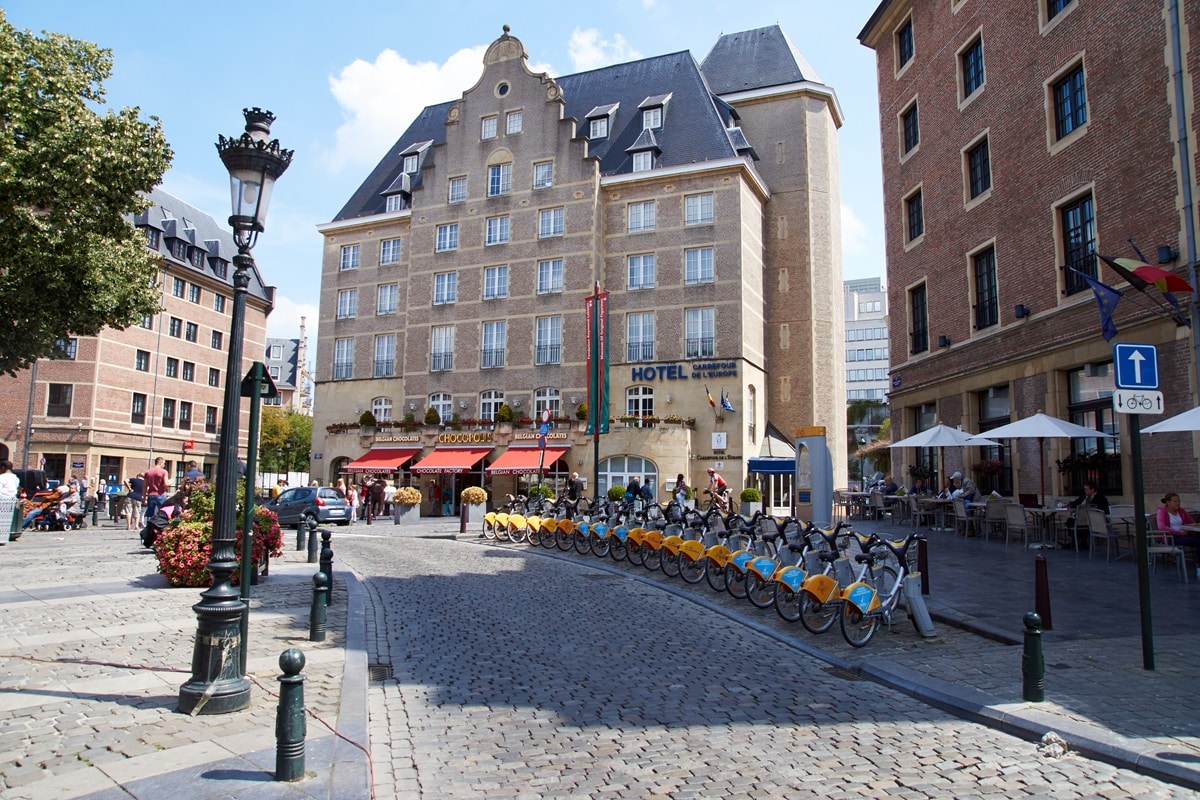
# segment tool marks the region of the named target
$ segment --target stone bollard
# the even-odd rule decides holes
[[[315,642],[325,641],[326,635],[326,612],[328,589],[328,576],[321,572],[313,574],[313,588],[310,613],[310,623],[309,640]]]
[[[296,523],[296,545],[295,550],[298,552],[303,551],[305,546],[306,534],[307,527],[303,521]]]
[[[1047,562],[1044,555],[1039,554],[1035,559],[1035,609],[1041,620],[1041,629],[1046,630],[1053,630],[1052,622],[1048,578]]]
[[[305,658],[302,652],[290,647],[279,656],[279,665],[284,674],[278,678],[280,686],[276,725],[276,760],[275,781],[297,781],[305,776],[305,744],[306,726],[303,685],[305,679],[301,672],[305,664]]]
[[[319,562],[319,557],[318,532],[316,528],[312,528],[308,530],[307,553],[307,563],[314,564]]]
[[[1042,633],[1040,616],[1034,612],[1027,612],[1023,620],[1025,628],[1024,635],[1024,647],[1022,657],[1023,699],[1028,702],[1043,702],[1045,684],[1043,651],[1041,637]]]
[[[326,602],[327,606],[332,606],[334,594],[334,583],[332,567],[333,554],[331,544],[331,532],[326,530],[321,532],[322,546],[320,557],[320,571],[326,575],[329,581],[327,598]]]

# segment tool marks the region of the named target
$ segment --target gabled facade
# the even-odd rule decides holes
[[[157,188],[149,196],[154,205],[131,222],[146,235],[146,246],[159,255],[163,311],[123,331],[106,329],[98,336],[64,341],[65,358],[40,360],[34,368],[0,380],[0,457],[9,457],[17,468],[44,469],[52,481],[76,477],[101,478],[117,484],[149,467],[157,455],[165,458],[171,475],[182,475],[182,463],[195,459],[206,473],[214,474],[225,380],[240,380],[265,341],[266,318],[272,306],[273,288],[265,286],[256,270],[250,275],[245,328],[245,364],[238,376],[226,375],[232,299],[232,256],[237,252],[230,233],[207,214]],[[240,429],[244,443],[248,411]]]
[[[492,422],[502,403],[532,421],[548,409],[562,453],[553,460],[552,475],[592,474],[592,442],[573,421],[588,392],[584,302],[597,285],[608,293],[611,433],[600,437],[600,492],[636,474],[666,488],[680,472],[693,484],[714,464],[737,487],[746,480],[747,458],[759,455],[768,418],[787,431],[813,423],[844,431],[836,131],[841,116],[832,92],[817,81],[777,27],[723,37],[701,67],[686,51],[557,78],[529,71],[524,45],[506,32],[488,48],[479,81],[454,101],[425,108],[332,221],[319,227],[325,238],[317,366],[313,473],[333,481],[367,445],[408,445],[416,475],[431,446],[449,446],[467,437],[488,450],[440,492],[508,477],[488,467],[531,433],[528,422],[510,435]],[[736,87],[726,76],[753,74],[753,44],[770,48],[791,67]],[[341,432],[369,408],[382,426],[363,441]],[[429,408],[436,409],[444,429],[417,431]],[[713,412],[705,388],[716,398],[724,391],[735,411]]]
[[[1096,478],[1110,498],[1133,495],[1127,418],[1113,411],[1113,346],[1102,337],[1096,301],[1085,275],[1125,291],[1114,318],[1120,341],[1156,344],[1167,413],[1194,406],[1195,358],[1191,331],[1154,313],[1154,299],[1141,296],[1097,257],[1141,258],[1187,278],[1189,257],[1195,259],[1196,48],[1187,32],[1200,29],[1200,5],[1180,2],[1180,19],[1171,19],[1170,4],[1154,0],[884,0],[859,36],[876,54],[887,236],[893,439],[910,435],[940,422],[979,433],[1040,411],[1119,436],[1115,439],[1047,440],[1044,473],[1039,475],[1038,441],[1026,440],[1001,448],[947,450],[942,474],[986,460],[1002,460],[1005,472],[994,483],[1004,493],[1038,493],[1043,477],[1048,495],[1079,494],[1084,479]],[[1200,484],[1194,444],[1182,450],[1155,437],[1143,442],[1145,484],[1149,498],[1171,489],[1193,499]],[[897,455],[896,472],[918,463],[937,469],[937,452],[908,451]],[[1185,50],[1180,95],[1174,82],[1173,32],[1177,24]],[[1189,142],[1184,173],[1180,142],[1182,132]]]

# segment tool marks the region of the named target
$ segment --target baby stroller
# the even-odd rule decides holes
[[[181,491],[167,499],[150,518],[146,519],[146,524],[140,533],[140,538],[144,548],[153,549],[158,537],[167,526],[171,520],[180,515],[184,510],[183,499],[184,495]]]

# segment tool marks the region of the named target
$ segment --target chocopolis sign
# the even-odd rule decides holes
[[[636,366],[631,368],[631,381],[667,381],[692,379],[705,380],[737,376],[737,361],[700,361],[681,364]]]

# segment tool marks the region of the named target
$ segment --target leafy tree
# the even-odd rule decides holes
[[[144,239],[126,219],[147,206],[146,193],[159,183],[173,156],[156,117],[142,122],[137,107],[99,114],[91,107],[104,102],[103,81],[111,76],[112,52],[85,41],[54,33],[35,34],[13,28],[0,9],[0,308],[5,309],[6,323],[0,327],[0,372],[11,374],[57,352],[56,341],[72,336],[96,336],[105,326],[122,329],[159,310],[159,290],[153,285],[158,266]]]
[[[260,469],[277,472],[290,471],[304,471],[308,469],[308,454],[311,447],[312,431],[312,418],[291,410],[286,411],[277,407],[263,407],[260,425]]]

